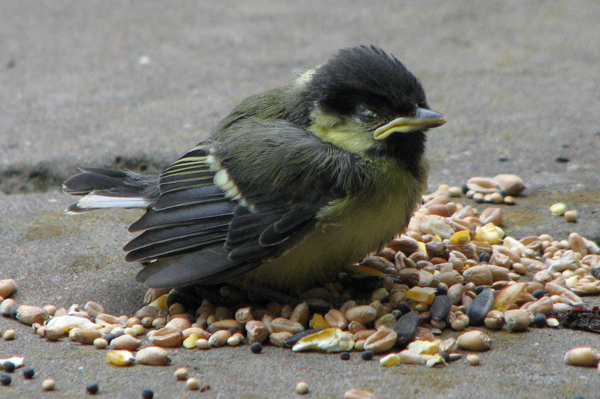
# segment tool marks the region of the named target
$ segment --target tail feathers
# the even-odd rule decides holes
[[[120,187],[127,187],[126,181],[133,173],[124,172],[104,169],[88,168],[80,168],[81,173],[66,180],[63,184],[63,190],[67,193],[74,195],[85,195],[94,191],[114,189]]]
[[[158,176],[144,176],[129,172],[124,172],[104,169],[88,168],[81,168],[82,173],[70,178],[63,183],[63,190],[69,194],[83,196],[77,203],[67,207],[67,213],[80,213],[96,209],[111,208],[148,208],[152,203],[158,192]]]
[[[102,192],[96,192],[84,196],[76,203],[69,206],[66,211],[71,214],[81,213],[93,210],[108,208],[148,208],[152,203],[151,199],[139,197],[118,197],[107,195],[103,195]]]

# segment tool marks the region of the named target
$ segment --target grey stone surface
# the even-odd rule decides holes
[[[529,188],[515,207],[506,208],[505,227],[513,237],[545,233],[564,239],[573,230],[598,241],[600,201],[600,51],[598,31],[600,8],[596,1],[425,1],[417,2],[327,1],[284,2],[280,1],[158,2],[0,0],[0,265],[0,278],[15,278],[20,286],[15,298],[20,303],[69,305],[94,300],[104,303],[112,314],[131,313],[141,306],[144,289],[133,281],[138,266],[124,262],[120,247],[130,238],[125,227],[140,214],[134,211],[104,212],[69,218],[62,212],[71,199],[60,192],[60,182],[84,165],[158,171],[207,136],[209,129],[245,96],[284,84],[302,71],[324,60],[341,47],[373,43],[397,55],[423,82],[432,108],[449,116],[449,124],[430,133],[431,188],[443,183],[463,184],[468,177],[515,173],[523,178]],[[294,386],[300,380],[309,381],[313,398],[340,398],[351,387],[373,390],[378,398],[411,397],[552,398],[597,397],[597,371],[563,365],[564,351],[577,345],[600,346],[598,335],[562,330],[534,330],[521,334],[492,333],[494,349],[482,355],[482,366],[470,367],[461,361],[441,370],[406,366],[384,369],[375,361],[364,363],[357,354],[347,363],[334,355],[300,354],[271,347],[256,357],[245,347],[207,351],[172,350],[173,366],[117,368],[106,365],[105,352],[64,342],[50,344],[35,337],[26,326],[0,318],[0,329],[18,328],[18,340],[0,343],[0,357],[22,354],[38,374],[32,382],[15,375],[11,387],[0,387],[0,397],[39,397],[42,378],[53,377],[58,381],[54,397],[83,397],[85,384],[98,379],[104,397],[139,397],[143,387],[153,387],[161,398],[209,397],[270,398],[296,397]],[[204,393],[190,393],[172,377],[173,369],[186,364],[212,389]],[[579,210],[581,220],[573,225],[549,214],[547,206],[560,200]],[[555,162],[559,156],[571,160],[565,163]]]

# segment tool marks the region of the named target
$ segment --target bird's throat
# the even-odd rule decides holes
[[[393,134],[385,140],[375,143],[366,150],[365,155],[370,158],[375,159],[386,159],[395,161],[400,168],[407,170],[418,180],[423,179],[427,172],[424,160],[424,155],[426,143],[426,135],[422,132],[418,131],[416,132]]]

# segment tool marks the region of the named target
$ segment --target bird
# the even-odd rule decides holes
[[[128,228],[131,233],[140,233],[125,245],[126,260],[143,264],[135,279],[149,288],[168,289],[198,285],[207,286],[228,283],[244,287],[261,287],[294,294],[333,279],[348,266],[376,251],[405,229],[427,186],[428,164],[425,156],[426,132],[447,122],[446,116],[430,109],[421,83],[397,58],[378,47],[362,45],[339,50],[325,62],[301,74],[287,85],[246,98],[213,128],[208,139],[201,142],[158,175],[141,175],[134,172],[85,167],[62,184],[64,192],[82,197],[66,210],[72,214],[107,208],[143,208],[146,212]]]

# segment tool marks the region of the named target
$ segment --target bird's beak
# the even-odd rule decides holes
[[[423,108],[417,108],[417,111],[415,115],[410,117],[399,117],[376,129],[373,134],[375,140],[382,140],[394,133],[405,133],[415,131],[420,131],[441,126],[442,125],[447,122],[447,118],[442,114]]]

